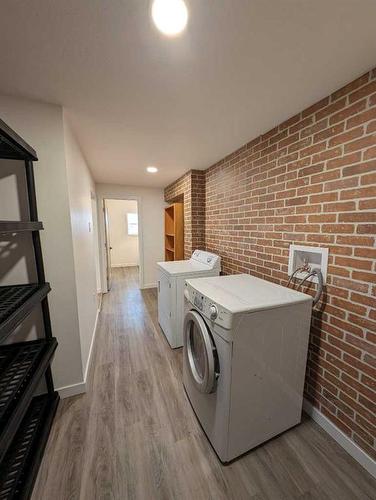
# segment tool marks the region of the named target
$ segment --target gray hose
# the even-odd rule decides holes
[[[317,276],[318,280],[317,289],[316,293],[313,299],[313,306],[315,306],[318,302],[319,301],[322,294],[323,288],[323,279],[321,271],[317,268],[315,268],[306,276],[304,277],[298,285],[297,289],[302,286],[307,279],[312,276]]]
[[[288,287],[289,287],[292,280],[299,272],[305,272],[309,273],[310,272],[306,265],[303,266],[296,269],[295,270],[291,275],[288,281],[287,286]],[[292,286],[293,290],[295,288],[293,282]]]

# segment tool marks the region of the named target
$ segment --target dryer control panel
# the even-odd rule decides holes
[[[223,307],[209,299],[207,296],[201,294],[196,290],[188,283],[185,283],[185,298],[199,311],[200,311],[205,318],[211,324],[217,324],[226,329],[231,329],[232,325],[232,321],[233,315]]]

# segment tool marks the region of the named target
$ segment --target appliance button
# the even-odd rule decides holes
[[[213,304],[211,304],[209,309],[210,317],[213,321],[214,320],[216,319],[218,315],[218,311],[217,307]]]

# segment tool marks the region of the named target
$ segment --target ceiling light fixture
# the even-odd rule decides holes
[[[163,33],[168,36],[175,36],[181,33],[186,27],[188,19],[188,11],[184,0],[154,0],[152,6],[152,18],[157,28]]]
[[[153,166],[150,166],[146,168],[147,172],[150,173],[154,173],[158,172],[158,169],[157,168]]]

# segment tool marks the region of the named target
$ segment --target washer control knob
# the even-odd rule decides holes
[[[210,318],[213,320],[217,318],[218,314],[218,310],[216,306],[217,305],[211,304],[209,310],[210,314]]]

